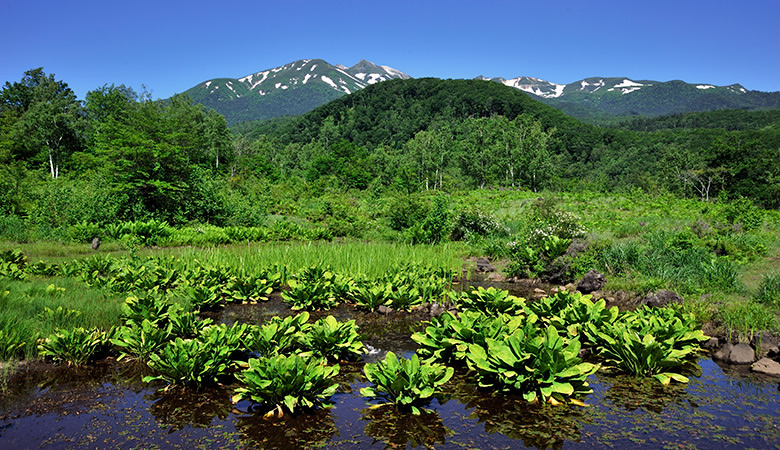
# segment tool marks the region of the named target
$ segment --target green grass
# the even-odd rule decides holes
[[[108,295],[100,290],[89,288],[79,280],[68,278],[31,277],[25,281],[0,280],[0,293],[9,292],[0,298],[0,329],[6,334],[14,334],[25,341],[21,356],[30,357],[37,354],[35,339],[46,337],[59,328],[70,329],[78,327],[97,327],[105,330],[120,323],[121,305],[125,301],[126,295]]]
[[[287,266],[289,273],[294,273],[304,267],[314,265],[330,265],[335,271],[349,275],[362,274],[372,278],[384,275],[402,263],[419,263],[436,268],[448,268],[460,273],[463,264],[462,257],[468,251],[464,243],[448,243],[436,245],[414,245],[385,242],[320,242],[302,243],[298,242],[276,243],[257,243],[224,247],[167,249],[157,251],[153,254],[174,256],[189,264],[198,261],[209,264],[244,268],[250,271],[254,268],[266,268],[274,265]]]

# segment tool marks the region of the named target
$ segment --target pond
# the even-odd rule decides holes
[[[478,391],[464,373],[458,373],[447,385],[444,394],[430,403],[430,412],[419,416],[399,414],[386,407],[371,407],[358,391],[367,384],[362,377],[362,363],[341,363],[340,388],[333,398],[334,408],[311,414],[268,419],[247,412],[249,402],[231,403],[233,386],[214,387],[199,393],[177,390],[164,394],[140,380],[148,371],[145,366],[108,359],[80,370],[35,362],[18,370],[14,376],[3,375],[0,398],[0,448],[51,448],[94,447],[107,448],[160,447],[206,448],[225,447],[303,448],[319,447],[338,448],[432,447],[443,448],[514,448],[613,447],[780,448],[780,393],[777,381],[732,368],[722,368],[709,359],[699,360],[700,375],[692,376],[689,384],[664,387],[657,381],[599,374],[589,377],[594,392],[585,398],[588,407],[564,406],[530,406],[520,399]],[[387,350],[409,357],[416,347],[408,336],[420,327],[426,313],[378,315],[341,307],[327,313],[341,319],[356,318],[370,352],[365,361],[380,359]],[[261,323],[267,315],[289,315],[290,310],[276,298],[263,305],[232,305],[216,316],[220,321]]]

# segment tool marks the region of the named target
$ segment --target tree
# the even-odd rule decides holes
[[[63,81],[55,81],[53,73],[47,76],[41,67],[27,71],[21,82],[10,83],[6,82],[0,95],[0,102],[3,106],[3,115],[15,115],[17,118],[12,128],[11,137],[13,152],[18,159],[47,161],[51,178],[59,178],[61,165],[70,154],[82,147],[79,130],[82,124],[83,113],[74,93]]]

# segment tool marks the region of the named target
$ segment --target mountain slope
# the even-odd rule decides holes
[[[259,126],[250,134],[268,134],[285,143],[293,142],[306,143],[322,136],[328,126],[338,126],[342,136],[348,136],[352,143],[371,149],[381,146],[399,148],[419,131],[425,130],[434,124],[454,124],[471,117],[487,117],[499,115],[512,119],[521,114],[529,114],[539,120],[545,129],[556,128],[556,138],[553,151],[570,153],[574,161],[587,157],[601,139],[601,131],[596,127],[586,124],[532,98],[521,91],[494,83],[475,80],[442,80],[434,78],[393,80],[378,84],[326,104],[300,117],[295,118],[283,124],[274,123]]]
[[[186,91],[193,101],[213,109],[225,116],[229,124],[252,120],[259,120],[290,115],[300,115],[332,100],[379,82],[397,78],[406,79],[410,76],[388,66],[380,66],[368,61],[364,60],[349,68],[339,65],[332,65],[321,59],[307,59],[293,62],[283,66],[251,74],[238,79],[220,78],[206,81]]]
[[[678,80],[663,82],[648,80],[635,80],[624,77],[591,77],[568,84],[558,84],[530,77],[519,77],[514,79],[490,78],[489,80],[519,89],[532,95],[544,102],[580,119],[594,121],[617,117],[644,116],[656,116],[690,112],[726,109],[765,109],[780,108],[780,92],[768,93],[748,90],[738,84],[726,86],[716,86],[708,84],[691,84]],[[484,80],[489,78],[477,77]]]

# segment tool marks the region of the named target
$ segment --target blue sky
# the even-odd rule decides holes
[[[780,91],[780,3],[776,0],[744,1],[666,1],[638,2],[556,1],[440,1],[432,2],[397,0],[390,2],[352,1],[283,1],[207,2],[199,0],[182,1],[2,0],[0,4],[0,82],[20,80],[26,70],[39,67],[68,83],[82,100],[87,92],[106,84],[125,84],[140,91],[143,83],[155,98],[166,97],[217,76],[235,78],[305,58],[321,58],[333,64],[352,65],[363,59],[394,67],[414,77],[471,78],[479,75],[504,77],[531,76],[558,83],[568,83],[592,76],[621,76],[662,81],[681,79],[688,82],[722,85],[740,83],[750,90]]]

